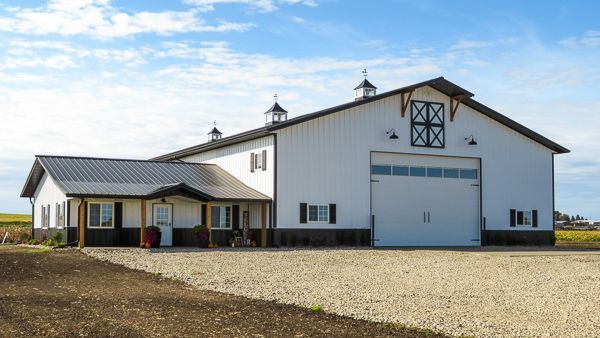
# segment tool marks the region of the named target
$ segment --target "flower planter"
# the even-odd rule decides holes
[[[156,240],[152,243],[151,244],[151,248],[160,248],[161,238],[161,232],[157,232],[159,233],[156,233]]]
[[[201,248],[208,248],[209,242],[209,232],[207,231],[202,231],[197,234],[198,246]]]

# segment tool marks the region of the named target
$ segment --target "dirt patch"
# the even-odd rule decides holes
[[[443,337],[431,332],[353,319],[293,306],[200,290],[180,282],[157,275],[131,270],[121,266],[95,260],[74,250],[48,251],[13,246],[0,248],[0,337],[29,337],[33,336],[56,337],[87,336],[140,337],[231,336],[308,337],[338,337],[359,336],[396,337]]]

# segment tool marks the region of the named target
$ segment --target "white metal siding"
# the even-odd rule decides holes
[[[50,210],[49,227],[56,227],[56,204],[66,202],[66,196],[47,173],[44,174],[34,194],[34,228],[42,228],[42,205],[50,205]],[[66,216],[66,210],[65,212],[65,218]],[[66,225],[66,219],[65,221],[65,227]]]
[[[299,203],[337,203],[337,225],[308,225],[321,228],[370,228],[370,151],[376,151],[470,157],[480,157],[482,161],[482,215],[487,219],[487,229],[531,230],[532,228],[509,228],[509,212],[510,208],[528,210],[535,209],[539,210],[539,230],[552,230],[552,152],[545,147],[501,124],[462,104],[459,106],[454,122],[449,121],[449,97],[432,88],[424,86],[413,93],[412,99],[444,103],[445,107],[445,149],[412,147],[410,137],[410,106],[403,119],[400,115],[400,94],[296,125],[278,131],[277,228],[307,227],[299,222]],[[385,132],[394,127],[399,140],[390,140]],[[470,147],[464,139],[473,133],[478,145]]]
[[[184,157],[180,159],[187,162],[206,163],[216,164],[250,187],[272,198],[273,197],[274,157],[273,147],[274,139],[273,135],[260,138],[225,147],[204,152]],[[251,172],[250,167],[250,153],[261,153],[264,149],[267,151],[267,170],[264,171],[260,169]]]

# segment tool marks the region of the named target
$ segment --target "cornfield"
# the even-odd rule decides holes
[[[31,226],[11,225],[2,225],[0,228],[0,244],[6,233],[8,231],[8,236],[5,243],[26,242],[31,238]]]
[[[600,242],[600,231],[592,230],[556,230],[556,240],[559,241],[584,242]]]

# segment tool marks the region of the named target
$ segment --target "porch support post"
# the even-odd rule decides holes
[[[266,247],[267,245],[266,240],[267,242],[267,203],[263,202],[261,206],[261,223],[262,227],[261,236],[261,247]]]
[[[212,206],[210,201],[209,200],[206,204],[206,224],[209,234],[209,243],[212,243],[212,210],[211,206]]]
[[[78,246],[80,249],[85,247],[85,200],[83,197],[80,201],[78,213]]]
[[[146,204],[147,204],[145,199],[141,199],[141,206],[140,211],[141,209],[140,226],[140,246],[144,246],[146,244],[144,243],[145,237],[145,227],[147,222],[146,209]]]

